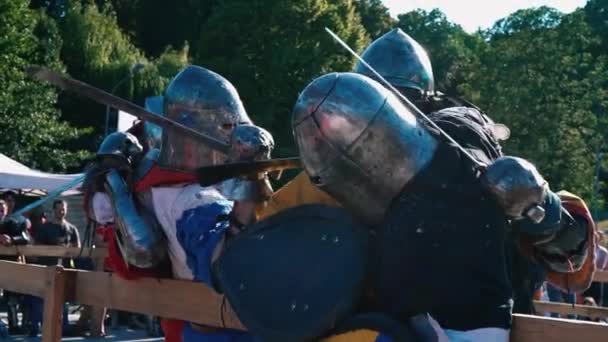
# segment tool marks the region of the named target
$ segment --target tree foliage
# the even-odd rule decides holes
[[[103,133],[105,107],[69,94],[62,94],[56,108],[57,92],[50,87],[27,79],[22,70],[25,65],[38,63],[69,72],[72,76],[142,104],[145,97],[161,94],[168,81],[186,64],[192,62],[222,74],[235,85],[253,119],[273,133],[277,144],[277,155],[294,155],[290,122],[290,114],[298,94],[313,78],[327,72],[351,70],[354,60],[324,32],[324,27],[330,27],[359,52],[370,42],[397,25],[428,49],[433,66],[437,88],[446,93],[461,96],[478,105],[497,121],[507,124],[511,129],[511,137],[505,144],[506,153],[527,157],[538,165],[554,189],[564,188],[590,199],[595,190],[608,191],[607,187],[594,188],[598,151],[607,150],[608,118],[608,0],[589,0],[585,7],[567,15],[548,7],[522,9],[498,21],[491,29],[470,33],[466,32],[437,9],[429,11],[417,10],[392,18],[381,0],[309,0],[295,1],[273,0],[177,0],[169,3],[159,0],[32,0],[29,6],[47,11],[27,9],[25,0],[0,0],[0,47],[1,51],[0,80],[7,85],[0,93],[0,140],[4,152],[37,166],[60,169],[78,160],[79,154],[72,151],[73,140],[83,132],[58,121],[59,115],[78,127],[93,127],[93,134],[77,140],[79,145],[94,151]],[[137,62],[146,66],[131,76],[130,71]],[[17,112],[23,120],[12,121]],[[34,135],[31,122],[38,124]],[[602,180],[608,172],[601,170]],[[49,158],[52,153],[62,158]]]
[[[477,55],[483,47],[483,41],[479,35],[469,35],[458,25],[450,22],[440,10],[436,9],[430,11],[418,10],[399,15],[397,26],[424,46],[429,54],[432,63],[437,87],[443,91],[452,94],[457,94],[461,93],[460,87],[471,77],[471,65],[477,65]]]
[[[361,22],[368,34],[372,39],[376,39],[392,29],[396,25],[396,20],[391,17],[388,9],[381,0],[355,0],[354,3],[357,10],[361,18]]]
[[[98,87],[122,97],[142,104],[145,97],[161,94],[168,81],[187,63],[187,46],[181,51],[167,49],[157,59],[149,60],[144,55],[121,30],[117,23],[115,14],[108,4],[101,9],[93,3],[83,4],[75,2],[71,6],[64,17],[60,19],[61,34],[65,43],[61,51],[62,58],[70,75]],[[61,99],[61,107],[66,118],[78,126],[94,128],[93,135],[82,139],[81,143],[91,150],[95,150],[104,134],[106,107],[84,98],[77,97],[72,94],[64,94]],[[138,64],[143,64],[144,68],[134,71],[133,67]],[[112,116],[111,124],[115,124],[115,116]]]
[[[519,10],[507,17],[497,21],[489,31],[489,34],[495,39],[524,31],[530,31],[550,29],[558,26],[562,18],[562,13],[553,8],[542,6],[543,7],[523,9]]]
[[[85,152],[77,149],[61,149],[62,145],[84,133],[62,121],[59,113],[54,106],[57,99],[57,92],[51,87],[29,78],[24,72],[29,65],[41,65],[61,70],[63,66],[59,58],[59,50],[61,43],[56,24],[42,13],[28,8],[28,2],[21,0],[0,0],[0,62],[0,83],[2,87],[0,94],[0,151],[5,154],[31,167],[52,171],[61,171],[76,164],[85,156]]]
[[[470,87],[475,90],[471,95],[493,118],[510,126],[512,135],[506,146],[507,153],[521,156],[534,161],[555,189],[568,189],[589,198],[591,194],[596,162],[595,152],[603,142],[605,133],[600,130],[599,108],[605,107],[607,98],[605,83],[608,70],[605,56],[595,57],[589,53],[595,42],[581,10],[564,17],[549,8],[520,11],[500,21],[490,30],[487,48],[480,55],[481,62]]]
[[[223,75],[236,86],[248,111],[256,123],[271,130],[277,141],[277,155],[295,154],[290,123],[290,114],[298,94],[313,78],[332,71],[350,71],[354,65],[354,59],[338,45],[332,39],[323,29],[329,27],[356,50],[362,49],[368,41],[359,17],[351,1],[305,0],[295,2],[276,0],[226,0],[216,7],[213,13],[201,29],[195,60],[196,64],[209,68]]]

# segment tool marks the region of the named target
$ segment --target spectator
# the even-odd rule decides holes
[[[30,235],[35,238],[36,233],[43,225],[47,223],[47,218],[46,214],[43,209],[40,207],[35,209],[34,209],[30,212],[29,219],[31,223],[31,227],[29,231]]]
[[[576,294],[572,293],[565,293],[555,287],[551,284],[547,282],[547,293],[548,297],[551,302],[565,303],[574,304],[576,303]],[[551,313],[551,317],[559,318],[561,316],[555,313]],[[567,318],[570,319],[576,319],[576,315],[568,315]]]
[[[25,328],[26,331],[31,331],[33,324],[31,320],[31,314],[36,307],[37,299],[35,296],[29,295],[23,295],[23,315],[22,324]],[[31,227],[29,231],[30,236],[35,236],[35,232],[39,230],[41,226],[46,223],[46,215],[42,207],[39,207],[32,210],[28,216],[31,223]],[[38,260],[36,257],[27,257],[25,262],[36,264]]]
[[[4,200],[7,206],[7,212],[6,216],[10,216],[14,211],[16,205],[17,199],[17,193],[13,191],[10,190],[5,192],[0,196],[0,199]],[[21,220],[23,220],[28,221],[28,227],[29,229],[29,220],[22,216],[17,217]]]
[[[55,200],[52,207],[53,211],[51,219],[36,230],[34,238],[37,244],[42,245],[50,245],[70,247],[80,247],[81,245],[78,229],[66,220],[68,207],[66,202],[62,200]],[[34,336],[38,335],[42,318],[43,302],[42,298],[34,298],[31,317],[32,325],[29,335]],[[55,257],[41,257],[37,259],[40,264],[48,266],[59,265],[63,265],[63,260]],[[68,316],[68,307],[64,304],[63,323],[64,332],[67,332],[69,327]]]
[[[583,300],[583,305],[588,306],[596,307],[598,306],[596,302],[593,297],[585,297]],[[605,322],[605,320],[600,318],[594,318],[583,316],[579,316],[578,319],[581,320],[591,321],[598,322]]]
[[[107,248],[109,236],[113,234],[113,222],[114,220],[113,211],[109,196],[104,193],[97,192],[91,199],[91,204],[95,209],[92,214],[93,219],[90,223],[94,229],[93,240],[93,244],[97,247]],[[105,319],[107,312],[105,308],[101,310],[95,309],[89,306],[85,306],[78,321],[74,329],[82,334],[88,330],[92,336],[105,336]],[[107,266],[104,260],[96,260],[92,266],[96,271],[112,271]],[[110,314],[114,327],[117,323],[118,319],[118,312],[113,310]]]
[[[8,217],[12,215],[14,211],[16,205],[17,199],[17,194],[13,191],[5,191],[0,197],[1,201],[2,199],[6,205],[6,212],[4,217]],[[31,222],[25,217],[21,215],[13,216],[13,219],[17,220],[21,224],[29,230],[31,226]]]
[[[62,200],[56,200],[53,204],[53,214],[50,220],[40,226],[34,237],[36,244],[43,245],[52,245],[70,247],[80,247],[81,245],[79,233],[77,228],[69,222],[66,219],[68,208],[67,203]],[[62,260],[58,260],[57,258],[49,258],[44,261],[47,266],[53,265],[62,264]]]
[[[30,242],[30,237],[27,231],[31,225],[28,219],[23,216],[18,216],[10,217],[15,208],[17,200],[17,194],[12,191],[5,191],[0,197],[3,204],[0,204],[2,233],[0,233],[0,241],[3,245],[22,244],[26,244]],[[23,295],[4,290],[3,298],[6,302],[7,306],[8,330],[9,334],[17,334],[22,333],[23,329],[19,324],[18,313],[24,308]],[[2,256],[0,260],[17,261],[22,261],[19,257]]]
[[[5,200],[0,200],[0,221],[3,220],[7,216],[8,212],[8,208],[7,204]]]
[[[593,298],[598,306],[608,306],[608,287],[606,283],[597,282],[593,282],[588,290],[584,292],[584,296]],[[596,249],[596,257],[595,262],[597,271],[608,271],[608,250],[601,245],[604,241],[605,238],[604,233],[598,230],[598,243]]]
[[[0,222],[3,221],[7,214],[7,212],[8,208],[6,203],[4,200],[0,200]],[[0,336],[3,338],[7,337],[8,333],[8,328],[2,320],[0,320]]]
[[[7,206],[7,209],[6,216],[10,215],[13,211],[16,203],[16,193],[12,191],[7,191],[2,194],[0,198],[4,201]]]

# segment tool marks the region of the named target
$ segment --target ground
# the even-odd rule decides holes
[[[62,338],[62,341],[72,341],[103,342],[123,341],[142,342],[149,342],[164,341],[164,337],[151,337],[144,329],[137,330],[131,329],[124,326],[119,326],[113,329],[107,327],[106,330],[107,334],[105,338],[70,337],[66,337]],[[35,341],[40,341],[41,337],[29,337],[16,335],[18,336],[11,336],[7,338],[0,338],[0,341],[18,341],[22,342]],[[79,312],[69,315],[70,323],[75,323],[79,317]],[[0,312],[0,319],[5,322],[7,322],[6,312]],[[71,306],[71,312],[77,307]]]
[[[145,342],[165,341],[163,337],[155,338],[151,338],[142,330],[133,330],[123,327],[115,330],[110,330],[108,334],[105,338],[96,338],[74,337],[66,337],[62,338],[62,341],[77,341],[98,342],[122,341]],[[20,336],[11,336],[10,338],[0,339],[2,341],[40,341],[40,337],[35,338]]]

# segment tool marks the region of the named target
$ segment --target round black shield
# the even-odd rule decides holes
[[[354,309],[361,295],[365,273],[367,254],[367,229],[353,221],[352,217],[343,210],[320,205],[306,205],[286,210],[254,225],[231,241],[214,265],[216,280],[220,290],[224,292],[239,318],[249,331],[267,341],[303,341],[312,339],[325,333]]]

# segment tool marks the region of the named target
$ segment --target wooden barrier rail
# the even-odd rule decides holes
[[[597,282],[608,283],[608,271],[599,271],[595,273],[593,280]]]
[[[82,304],[185,320],[196,323],[214,326],[226,326],[231,328],[245,330],[244,326],[237,320],[225,320],[236,316],[229,313],[230,307],[222,296],[200,283],[168,279],[153,279],[125,280],[110,273],[75,270],[65,270],[60,267],[48,267],[3,261],[0,264],[0,287],[10,291],[45,297],[43,337],[44,341],[59,341],[61,336],[61,306],[64,301],[72,301]],[[558,341],[583,340],[600,341],[599,335],[608,333],[606,326],[598,326],[588,322],[573,321],[527,316],[515,315],[511,341],[524,342],[548,339]],[[75,248],[56,246],[12,246],[0,248],[0,255],[22,255],[28,257],[44,256],[65,258],[88,257],[99,260],[107,255],[106,248]],[[604,308],[537,301],[535,306],[539,312],[550,312],[566,315],[574,314],[595,318],[608,318],[608,309]],[[594,281],[608,282],[608,272],[596,272]],[[581,332],[583,326],[585,331]]]
[[[69,247],[46,245],[26,245],[24,246],[0,246],[0,256],[18,256],[35,257],[39,256],[52,257],[66,258],[89,257],[95,259],[99,259],[104,258],[107,254],[107,248],[85,248]]]
[[[582,305],[576,305],[564,303],[541,301],[534,301],[535,310],[540,313],[554,313],[562,315],[572,315],[583,316],[593,318],[599,318],[608,319],[608,308],[604,307],[598,307]],[[594,276],[594,281],[604,283],[608,283],[608,271],[597,271]]]
[[[231,309],[225,298],[202,284],[178,280],[147,278],[135,280],[125,280],[110,273],[75,270],[66,270],[59,266],[48,267],[4,261],[0,261],[0,287],[11,291],[45,297],[43,331],[42,341],[47,342],[55,342],[60,340],[62,315],[60,309],[63,302],[72,301],[87,305],[98,306],[139,313],[183,320],[213,326],[223,326],[244,331],[244,326],[237,320],[222,320],[222,317],[235,317],[229,313]],[[515,315],[510,341],[519,342],[550,341],[555,342],[585,341],[594,342],[606,341],[608,334],[608,326],[594,323],[523,315]]]
[[[510,342],[606,342],[608,334],[608,325],[592,322],[551,318],[516,314],[515,313],[510,338]]]
[[[583,305],[576,305],[565,303],[552,302],[540,301],[534,301],[534,307],[538,313],[554,313],[562,315],[574,315],[587,317],[592,318],[608,318],[608,308],[604,307],[591,306]]]

